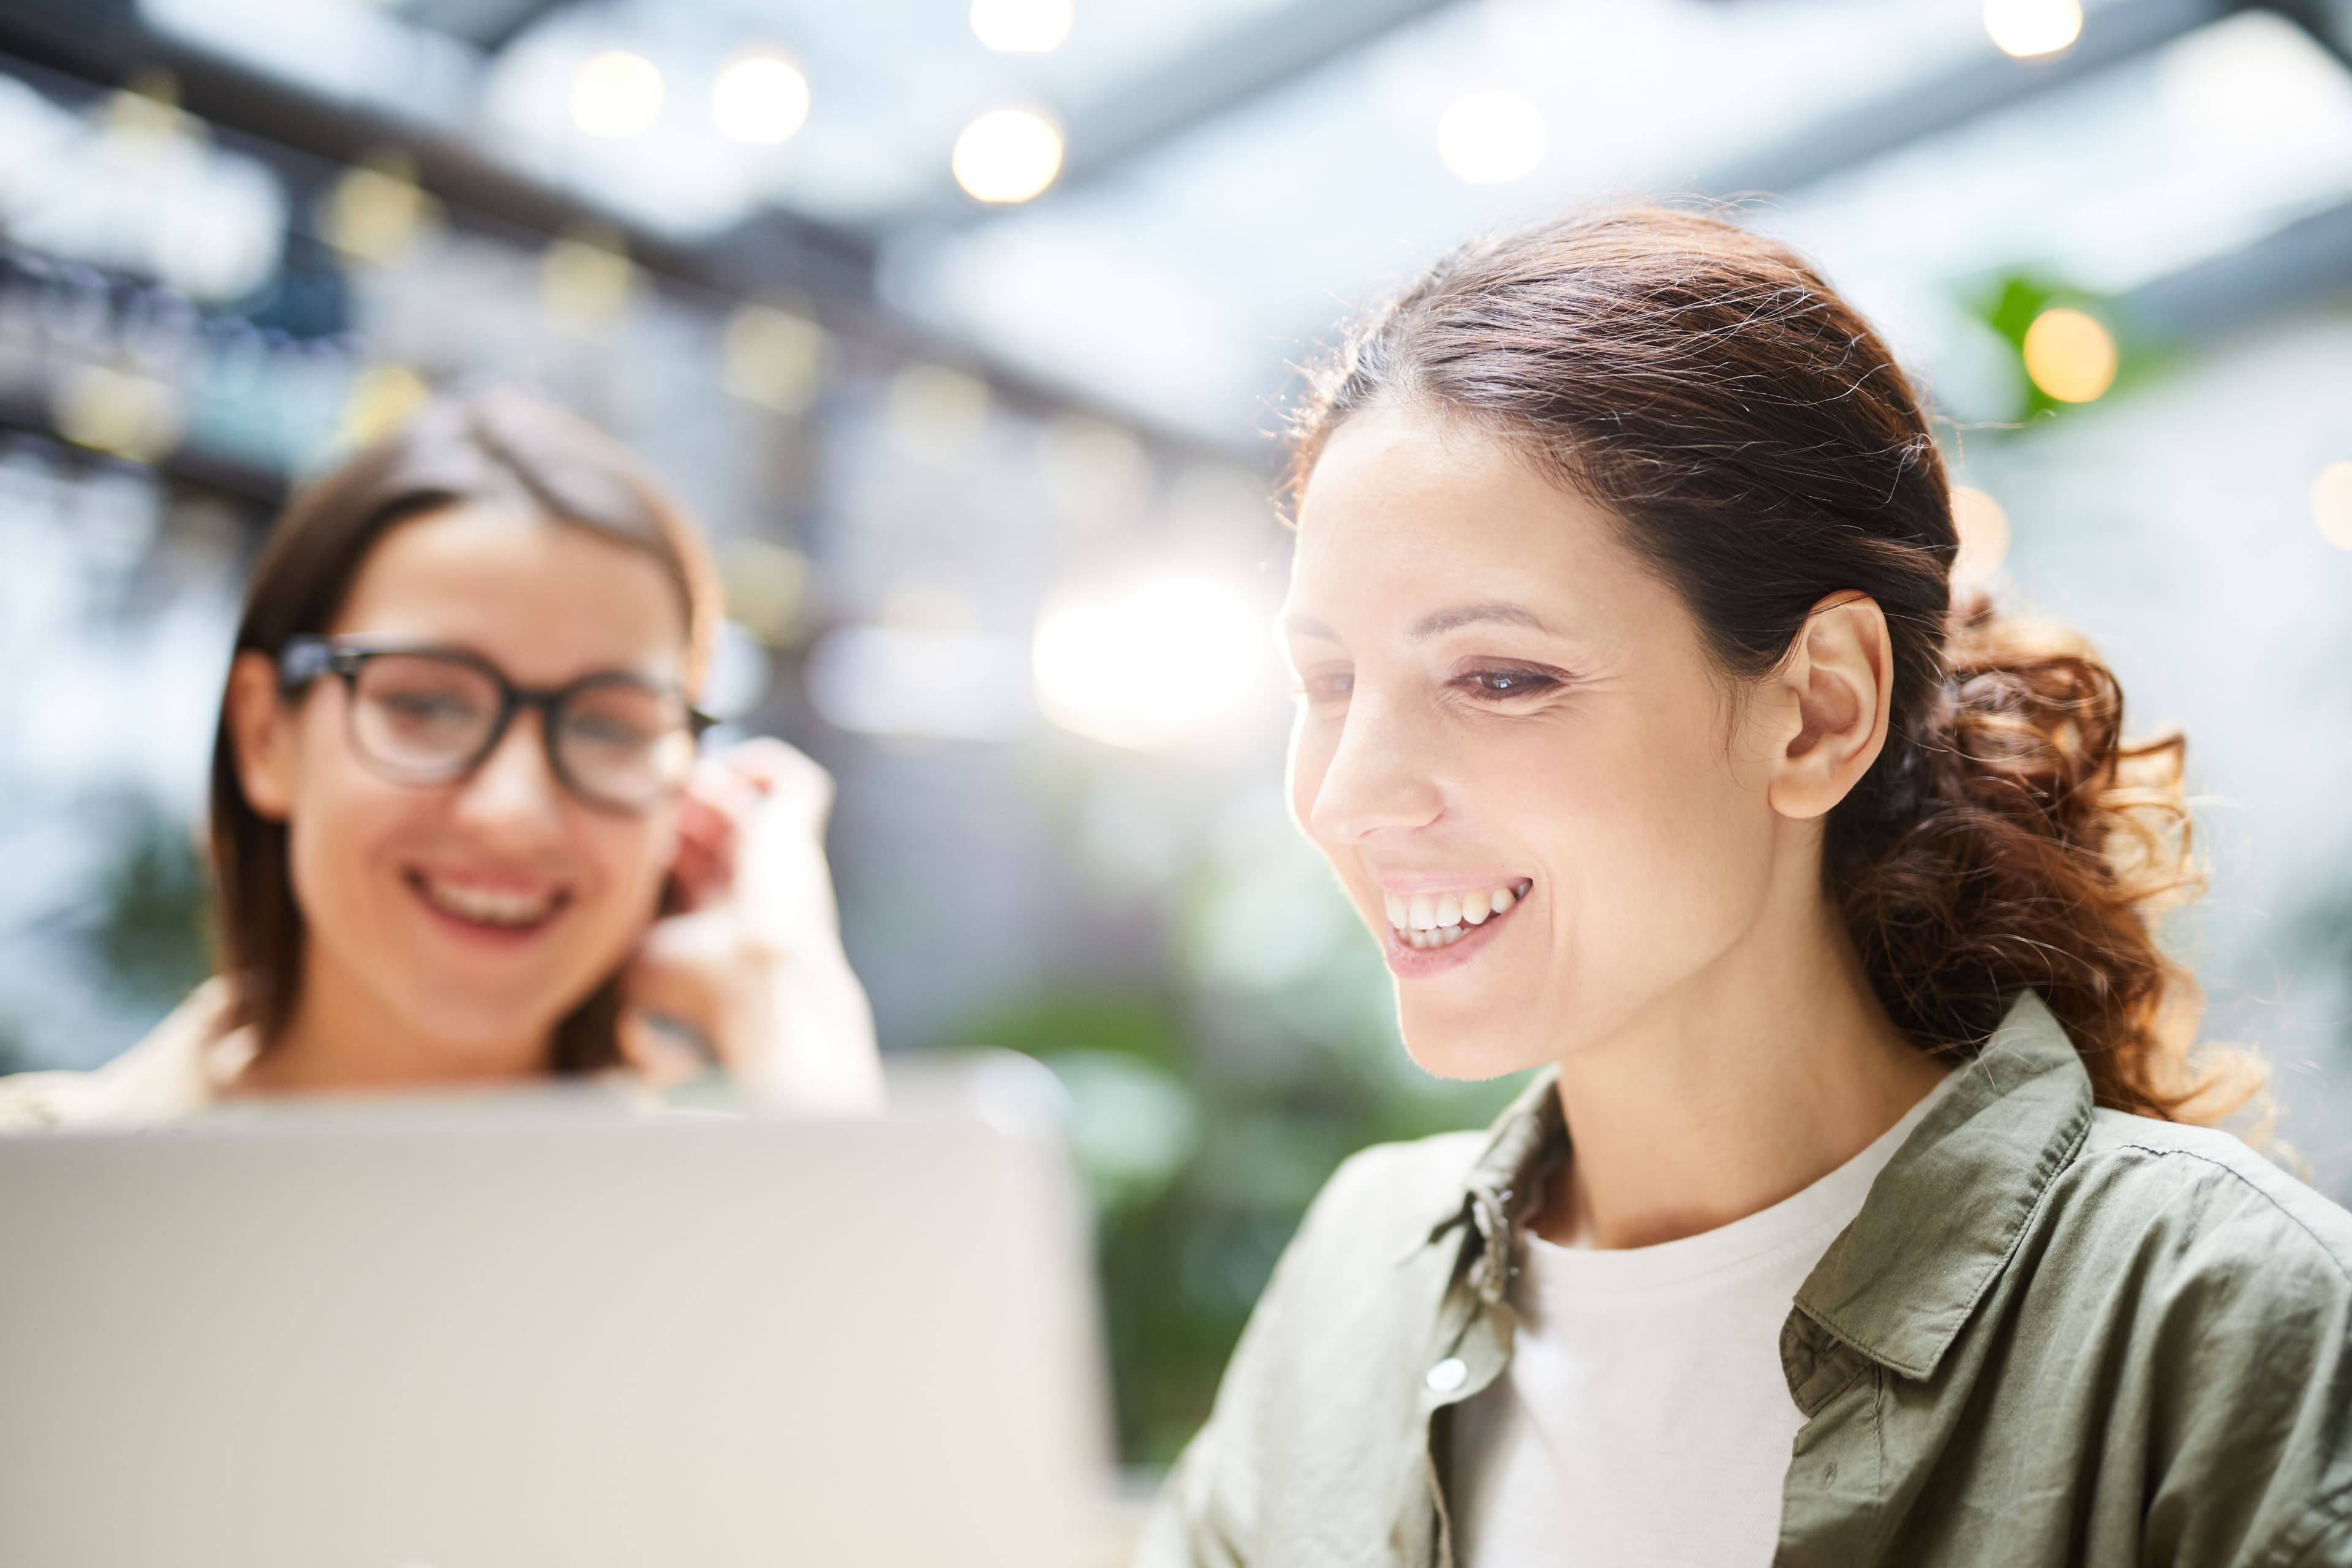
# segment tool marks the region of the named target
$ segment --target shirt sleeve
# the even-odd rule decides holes
[[[2249,1165],[2223,1176],[2208,1163],[2204,1180],[2183,1184],[2171,1206],[2184,1219],[2142,1350],[2155,1371],[2146,1432],[2153,1462],[2145,1525],[2146,1561],[2186,1568],[2352,1568],[2352,1283],[2340,1252],[2352,1226],[2315,1194]]]

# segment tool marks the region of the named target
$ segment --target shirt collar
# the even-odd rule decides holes
[[[1929,1377],[2005,1263],[2052,1179],[2072,1160],[2088,1129],[2094,1104],[2090,1080],[2070,1040],[2039,996],[2028,990],[2011,1005],[2002,1023],[1877,1178],[1860,1215],[1829,1248],[1796,1296],[1794,1306],[1832,1336],[1906,1377]],[[1516,1258],[1516,1231],[1570,1150],[1553,1069],[1538,1073],[1493,1125],[1462,1186],[1433,1215],[1432,1243],[1464,1225],[1476,1233],[1469,1281],[1490,1304],[1500,1300]]]
[[[1880,1173],[1860,1215],[1829,1248],[1796,1296],[1795,1307],[1837,1339],[1897,1373],[1917,1379],[1930,1376],[2010,1257],[2053,1178],[2071,1162],[2088,1131],[2095,1104],[2091,1082],[2072,1043],[2038,994],[2021,993],[1979,1053],[1957,1069],[1960,1077]]]

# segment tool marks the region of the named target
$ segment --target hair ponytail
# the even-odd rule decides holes
[[[1870,326],[1793,253],[1729,223],[1689,213],[1633,207],[1578,216],[1463,247],[1437,263],[1356,330],[1311,384],[1295,419],[1294,490],[1339,423],[1383,400],[1423,403],[1512,442],[1624,521],[1626,541],[1680,592],[1727,672],[1759,678],[1783,658],[1816,604],[1839,591],[1868,594],[1886,614],[1894,656],[1888,742],[1878,761],[1828,819],[1824,874],[1886,1011],[1923,1050],[1963,1057],[1979,1049],[2021,989],[2038,991],[2074,1039],[2103,1105],[2167,1119],[2211,1121],[2243,1102],[2260,1079],[2242,1058],[2196,1069],[2189,1058],[2200,1005],[2192,979],[2157,942],[2154,915],[2199,891],[2181,789],[2181,738],[2127,743],[2120,685],[2085,641],[2060,627],[2000,616],[1980,596],[1954,606],[1949,575],[1958,543],[1943,463],[1917,395]]]
[[[2202,892],[2181,782],[2185,739],[2177,731],[2137,743],[2125,739],[2122,687],[2084,638],[2055,624],[2000,616],[1987,598],[1972,594],[1951,611],[1944,640],[1941,690],[1912,745],[1916,755],[1890,759],[1893,772],[1916,771],[1921,786],[1902,820],[1874,824],[1832,813],[1827,876],[1878,994],[1895,1023],[1928,1051],[1968,1053],[1993,1029],[2005,998],[2031,986],[2076,1041],[2100,1104],[2165,1119],[2200,1121],[2232,1110],[2252,1092],[2243,1058],[2220,1058],[2197,1071],[2189,1060],[2200,1007],[2194,978],[2157,942],[2154,916]]]

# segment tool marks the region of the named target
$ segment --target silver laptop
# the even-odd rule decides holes
[[[1111,1487],[1099,1354],[1080,1213],[1062,1155],[1021,1094],[961,1080],[873,1121],[634,1116],[597,1100],[315,1109],[156,1132],[0,1139],[0,1563],[14,1568],[705,1568],[767,1564],[1061,1568],[1097,1558]]]

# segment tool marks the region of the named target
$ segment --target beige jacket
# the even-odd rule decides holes
[[[199,986],[139,1044],[94,1071],[32,1071],[0,1079],[0,1133],[101,1127],[151,1126],[187,1119],[213,1107],[254,1056],[257,1045],[250,1029],[229,1029],[226,1018],[230,1000],[227,983],[216,977]]]

